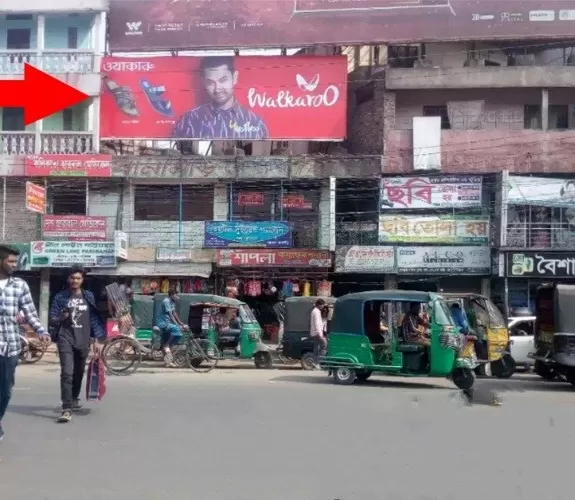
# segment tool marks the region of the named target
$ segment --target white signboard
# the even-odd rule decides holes
[[[75,264],[79,264],[88,267],[116,267],[116,249],[115,242],[97,242],[93,241],[87,242],[57,241],[32,241],[31,244],[30,267],[70,267]]]
[[[507,188],[507,204],[518,205],[531,205],[565,207],[573,207],[575,204],[575,178],[570,179],[518,176],[508,176],[508,182],[504,189]]]
[[[450,274],[487,275],[491,274],[491,254],[490,247],[464,246],[429,246],[425,247],[396,247],[396,257],[398,274],[424,274],[428,275],[439,274]]]
[[[413,166],[414,170],[441,170],[441,117],[413,117]]]
[[[336,249],[335,272],[379,273],[386,273],[395,272],[395,250],[393,246],[343,246]]]

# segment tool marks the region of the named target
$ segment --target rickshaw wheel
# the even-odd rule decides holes
[[[308,352],[304,354],[303,354],[300,361],[303,370],[310,371],[316,370],[315,369],[315,356],[312,352]]]
[[[469,390],[473,387],[475,380],[475,376],[474,371],[466,368],[456,368],[452,374],[452,379],[457,388],[464,390]]]
[[[540,361],[535,361],[534,368],[534,372],[542,378],[546,380],[553,380],[557,377],[557,373],[547,365]]]
[[[492,363],[491,364],[491,372],[495,377],[504,379],[509,378],[515,373],[516,369],[516,363],[514,359],[509,355],[505,354],[502,358]]]
[[[333,378],[335,383],[339,385],[349,385],[353,384],[356,378],[356,373],[353,369],[346,367],[340,367],[333,370]]]
[[[271,353],[267,351],[260,351],[254,354],[254,363],[256,368],[261,369],[271,369],[273,366],[273,361]]]
[[[368,380],[372,374],[373,372],[369,370],[359,370],[356,375],[359,382],[364,382]]]
[[[189,354],[186,349],[177,349],[173,354],[173,361],[174,365],[178,368],[186,368],[190,367],[190,359]]]

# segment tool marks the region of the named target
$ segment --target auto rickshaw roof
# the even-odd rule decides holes
[[[440,297],[451,298],[469,298],[471,299],[475,298],[488,299],[485,296],[477,293],[470,292],[460,293],[450,292],[446,293],[442,292],[438,294]]]
[[[187,293],[178,293],[177,296],[180,297],[181,301],[187,303],[185,304],[194,305],[208,304],[223,307],[233,307],[237,308],[240,306],[245,305],[245,303],[237,299],[217,295],[209,294]],[[155,297],[162,300],[168,296],[167,294],[156,294]]]
[[[353,293],[345,295],[337,299],[338,304],[349,302],[363,302],[373,300],[404,302],[419,302],[424,303],[439,297],[441,296],[432,292],[399,290],[376,290],[373,291]]]

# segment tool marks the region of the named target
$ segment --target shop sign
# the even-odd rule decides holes
[[[83,241],[106,240],[107,221],[106,217],[78,216],[66,216],[44,215],[42,223],[42,227],[43,237],[47,239],[58,238],[65,238],[71,241]]]
[[[52,155],[48,154],[46,155],[29,155],[25,157],[25,175],[29,177],[111,177],[112,173],[112,155]]]
[[[489,245],[489,218],[484,216],[461,216],[457,215],[435,216],[412,216],[380,215],[379,234],[379,242],[441,243]]]
[[[265,201],[265,197],[263,193],[259,192],[238,192],[238,197],[237,206],[263,206]]]
[[[30,211],[42,214],[44,214],[46,210],[46,189],[31,182],[26,182],[26,208]]]
[[[331,252],[323,250],[277,250],[273,249],[267,250],[257,250],[243,249],[241,250],[218,250],[217,257],[217,265],[221,267],[300,267],[329,268],[332,264],[332,259]]]
[[[511,252],[507,254],[507,276],[512,277],[537,278],[575,278],[575,252],[563,253],[565,252]]]
[[[395,250],[393,246],[344,246],[337,248],[335,256],[335,272],[380,273],[391,273],[395,272]]]
[[[31,267],[70,267],[75,264],[79,264],[88,267],[116,267],[115,242],[81,242],[59,241],[34,241],[30,243],[31,249]]]
[[[117,258],[127,260],[128,258],[128,234],[125,232],[116,230],[114,233],[115,252]]]
[[[292,245],[292,239],[291,228],[289,222],[258,222],[236,221],[206,221],[205,225],[204,248],[213,248],[246,247],[281,248],[290,248]]]
[[[518,205],[532,205],[553,207],[572,207],[575,203],[575,178],[567,179],[555,178],[517,176],[508,176],[507,193],[507,203]]]
[[[9,243],[4,243],[4,244],[20,252],[18,259],[17,271],[27,271],[31,269],[30,262],[30,243]]]
[[[482,200],[482,176],[419,176],[417,177],[405,177],[383,178],[381,182],[380,202],[381,210],[445,208],[457,208],[481,206]]]
[[[312,209],[312,204],[309,202],[307,202],[304,195],[289,194],[285,195],[281,198],[281,205],[283,209],[295,209],[308,210]]]
[[[162,248],[158,247],[156,250],[156,262],[171,262],[175,263],[180,262],[192,262],[192,250],[183,248]]]
[[[416,274],[435,275],[452,274],[485,275],[491,275],[491,252],[489,247],[463,246],[437,246],[417,247],[396,247],[397,270],[399,274]]]

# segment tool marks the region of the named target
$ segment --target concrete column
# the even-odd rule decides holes
[[[218,184],[214,186],[214,199],[213,216],[213,220],[218,220],[223,221],[228,220],[229,207],[228,192],[228,186],[225,184]]]
[[[319,206],[318,209],[318,248],[328,250],[335,250],[335,178],[333,178],[333,193],[331,187],[332,182],[331,179],[323,180],[321,189]]]
[[[488,298],[491,298],[491,279],[489,278],[483,278],[481,281],[481,294]]]
[[[100,105],[101,101],[99,96],[92,97],[92,101],[88,108],[88,131],[92,132],[93,148],[95,152],[99,152],[100,140]]]
[[[41,271],[40,292],[39,303],[39,314],[41,323],[46,327],[49,321],[50,293],[50,268],[43,268]]]
[[[395,129],[396,107],[396,94],[393,92],[389,92],[385,91],[383,97],[383,107],[382,111],[383,115],[383,131],[382,135],[383,139],[382,150],[383,154],[382,161],[382,171],[385,171],[385,167],[391,159],[387,159],[387,148],[388,138],[391,132]]]
[[[548,131],[549,125],[549,93],[548,89],[542,89],[541,102],[541,107],[542,131]]]
[[[396,290],[398,285],[397,275],[385,275],[384,280],[384,286],[386,290]]]
[[[45,46],[45,14],[37,14],[37,36],[36,59],[36,67],[43,70],[43,61],[42,56]],[[34,130],[35,132],[35,153],[39,155],[42,151],[42,138],[43,120],[41,120],[37,122],[36,121]]]
[[[498,186],[498,192],[496,198],[496,202],[498,202],[500,215],[499,220],[499,247],[507,247],[507,234],[508,212],[508,196],[509,174],[508,170],[503,170],[501,174],[501,186]]]

